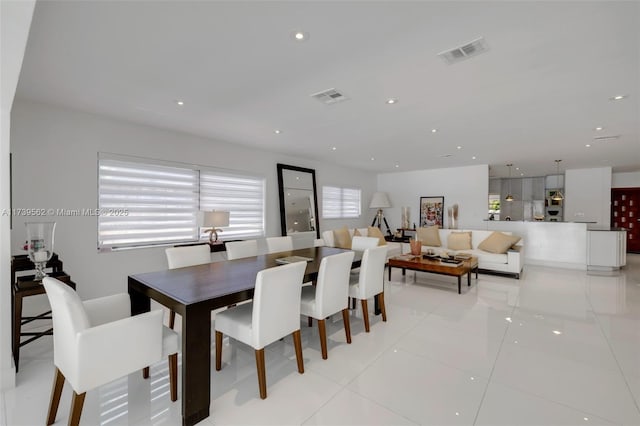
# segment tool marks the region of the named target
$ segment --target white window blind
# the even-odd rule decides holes
[[[198,178],[198,171],[192,169],[110,158],[100,155],[99,160],[99,184],[98,249],[109,249],[198,240],[197,216],[199,199]]]
[[[340,218],[356,218],[360,217],[361,211],[361,191],[360,189],[323,186],[322,192],[323,202],[322,204],[323,218],[327,219]]]
[[[265,209],[264,205],[265,195],[265,182],[264,178],[207,170],[201,170],[200,177],[200,210],[221,210],[230,212],[229,226],[224,228],[223,232],[218,235],[221,240],[239,239],[261,237],[265,236]]]

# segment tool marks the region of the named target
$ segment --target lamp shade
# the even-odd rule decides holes
[[[204,214],[203,227],[222,227],[229,226],[229,222],[230,212],[226,211],[205,211]]]
[[[371,200],[369,208],[377,208],[375,209],[387,208],[391,207],[391,204],[388,197],[386,192],[375,192]]]

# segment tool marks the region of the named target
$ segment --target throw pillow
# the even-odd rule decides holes
[[[485,251],[493,253],[502,254],[506,253],[509,249],[521,239],[521,237],[510,235],[505,234],[500,232],[494,232],[479,244],[478,248]]]
[[[436,247],[440,247],[442,244],[439,235],[438,226],[431,226],[427,227],[421,227],[417,228],[416,235],[416,239],[421,241],[422,245]]]
[[[386,241],[384,236],[380,229],[376,227],[368,227],[368,237],[372,237],[377,238],[379,239],[378,246],[386,245]]]
[[[472,249],[471,238],[471,232],[451,232],[448,237],[447,248],[451,250],[467,250]]]
[[[351,249],[351,236],[346,226],[342,228],[334,230],[334,243],[335,247],[346,249]]]

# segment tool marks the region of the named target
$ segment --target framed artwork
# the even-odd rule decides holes
[[[443,229],[444,196],[439,196],[437,197],[420,197],[420,227],[423,227],[437,225]]]

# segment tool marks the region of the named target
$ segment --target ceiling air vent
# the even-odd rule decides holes
[[[453,64],[463,60],[485,52],[488,50],[488,46],[483,37],[481,37],[468,43],[450,50],[445,51],[438,54],[447,64]]]
[[[612,142],[618,139],[619,139],[620,135],[612,135],[610,136],[606,136],[594,137],[594,140],[600,142]]]
[[[325,104],[329,105],[348,100],[349,98],[345,95],[337,90],[332,88],[310,95],[310,96],[316,99]]]

